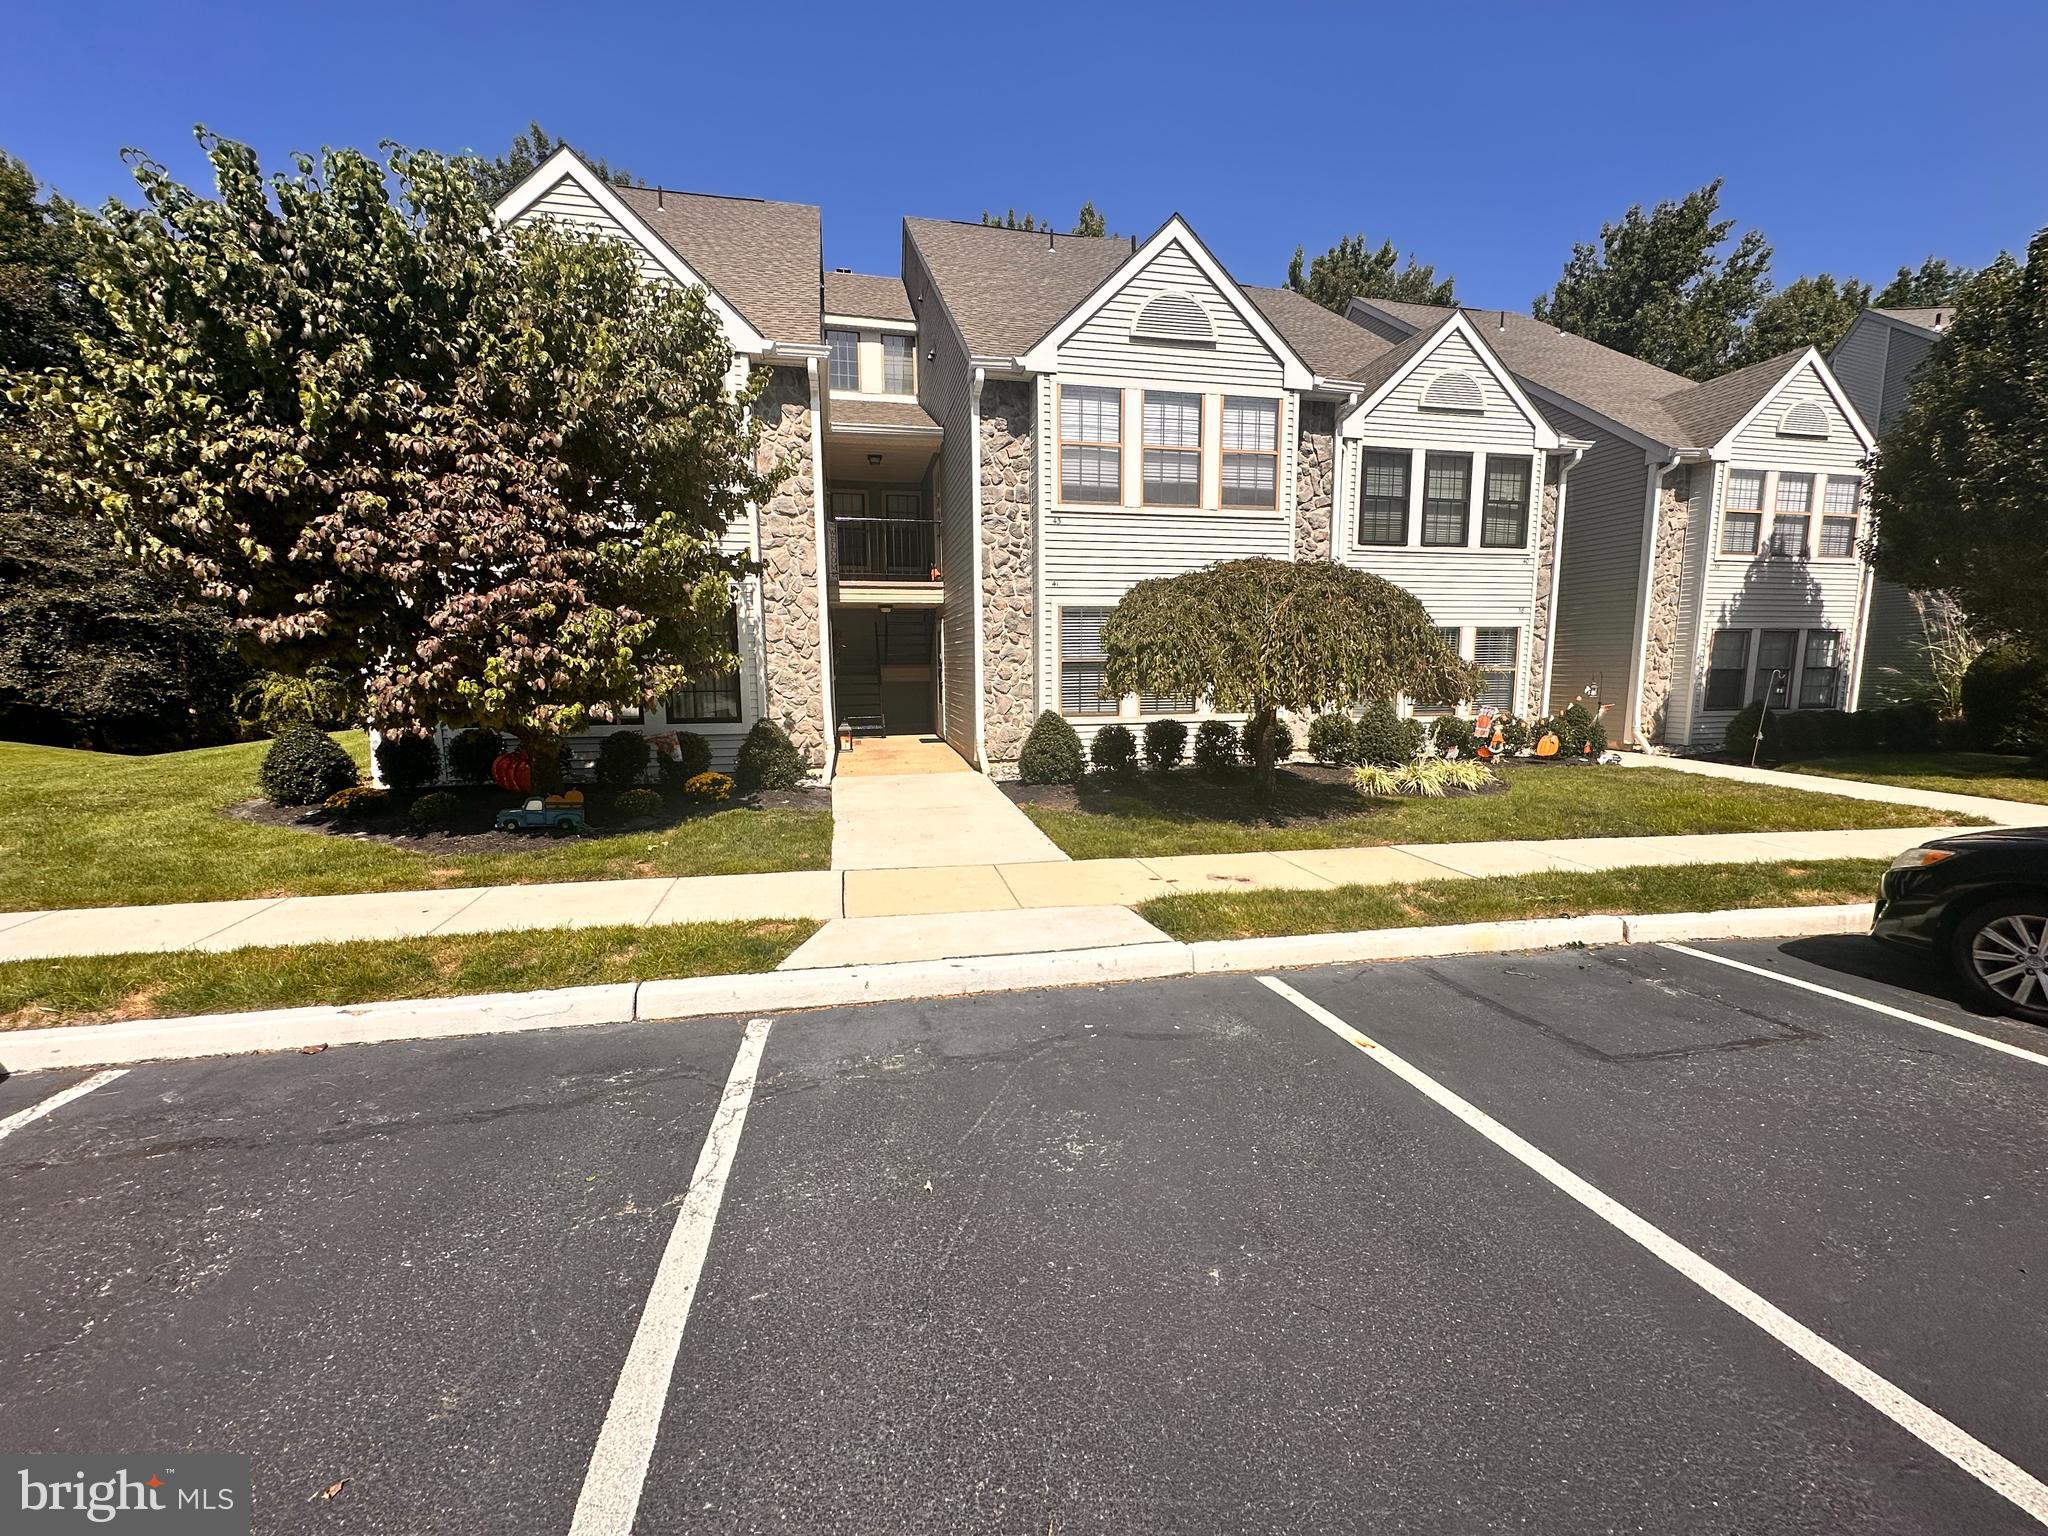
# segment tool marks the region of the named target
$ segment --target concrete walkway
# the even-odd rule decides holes
[[[986,777],[972,772],[930,771],[895,775],[836,775],[832,785],[833,841],[833,870],[889,870],[992,863],[1066,862],[1067,856]]]
[[[1788,772],[1672,756],[1629,752],[1619,754],[1625,766],[1662,768],[1701,776],[1835,795],[1858,800],[1923,807],[1979,817],[1996,825],[2027,827],[2048,824],[2048,805],[1987,797],[1923,790],[1866,781]]]

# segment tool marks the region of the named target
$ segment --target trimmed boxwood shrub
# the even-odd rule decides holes
[[[1355,738],[1356,761],[1364,765],[1392,766],[1405,762],[1417,755],[1425,732],[1421,721],[1400,718],[1391,702],[1378,701],[1368,707],[1358,721]]]
[[[791,789],[801,787],[808,778],[808,765],[781,727],[771,719],[762,717],[750,730],[737,754],[734,777],[742,794],[764,789]]]
[[[1076,784],[1082,778],[1083,756],[1080,740],[1072,725],[1055,711],[1045,710],[1035,721],[1019,754],[1019,777],[1028,784]]]
[[[1193,759],[1196,770],[1210,777],[1223,777],[1238,767],[1240,759],[1240,741],[1237,731],[1225,721],[1209,719],[1200,722],[1195,733]]]
[[[1310,754],[1316,761],[1327,766],[1337,766],[1353,762],[1357,740],[1355,725],[1348,713],[1339,712],[1319,715],[1310,722],[1307,743]]]
[[[323,802],[324,808],[340,819],[359,820],[375,816],[387,809],[391,798],[388,791],[371,786],[357,785],[336,792]]]
[[[1185,755],[1188,733],[1186,725],[1175,719],[1156,719],[1145,725],[1143,736],[1144,755],[1148,765],[1153,771],[1164,773],[1177,767]]]
[[[441,777],[441,754],[433,736],[425,732],[397,732],[379,737],[374,756],[379,776],[387,787],[399,793],[408,793],[434,785]]]
[[[644,787],[630,787],[620,791],[614,798],[612,806],[615,816],[623,822],[659,816],[663,807],[663,801],[658,791]]]
[[[1427,727],[1429,744],[1438,755],[1447,755],[1455,750],[1461,757],[1470,757],[1476,744],[1472,737],[1473,722],[1455,714],[1437,716]]]
[[[1295,743],[1292,729],[1285,720],[1276,717],[1274,724],[1275,741],[1274,748],[1274,761],[1277,765],[1289,761],[1295,751]],[[1252,722],[1248,720],[1239,731],[1239,753],[1246,763],[1250,763],[1254,757],[1251,733]]]
[[[265,798],[277,806],[319,805],[341,790],[358,784],[361,775],[349,753],[318,727],[302,724],[287,728],[267,749],[259,771],[259,785]]]
[[[1099,729],[1090,745],[1089,754],[1092,766],[1098,771],[1121,775],[1133,772],[1137,765],[1137,743],[1131,731],[1121,724],[1110,724]]]
[[[417,835],[452,828],[460,813],[462,803],[457,796],[447,791],[435,791],[422,796],[413,802],[406,813],[409,831]]]
[[[1505,755],[1512,755],[1522,752],[1528,748],[1532,741],[1530,726],[1526,720],[1512,715],[1496,716],[1495,724],[1501,735],[1502,741],[1501,751]],[[1605,745],[1604,729],[1601,734],[1602,751]]]
[[[596,774],[600,783],[609,788],[623,790],[639,784],[645,777],[651,753],[647,737],[638,731],[624,729],[612,731],[600,740],[596,762]]]
[[[444,764],[447,777],[456,782],[469,784],[486,782],[490,777],[492,766],[503,750],[502,739],[498,732],[473,726],[461,731],[449,740],[444,753]]]
[[[2048,662],[2015,644],[2005,643],[1989,648],[1969,664],[1960,687],[1967,739],[1973,747],[1984,751],[2007,750],[2032,753],[2048,750]]]

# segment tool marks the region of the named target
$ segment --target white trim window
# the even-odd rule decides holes
[[[1758,632],[1755,673],[1751,683],[1749,702],[1765,700],[1771,709],[1788,708],[1800,641],[1800,631],[1795,629],[1763,629]]]
[[[1406,450],[1367,450],[1362,454],[1358,531],[1358,543],[1362,546],[1403,546],[1407,544],[1412,455]]]
[[[828,380],[830,389],[857,392],[860,387],[859,364],[859,350],[860,332],[853,330],[827,329],[826,338],[829,351]]]
[[[1814,479],[1812,473],[1780,473],[1777,480],[1769,549],[1771,555],[1784,558],[1806,558],[1808,554]]]
[[[1113,610],[1105,607],[1064,607],[1060,607],[1059,642],[1060,706],[1064,715],[1095,717],[1115,717],[1121,712],[1121,699],[1102,697],[1106,659],[1102,641],[1102,628]]]
[[[1470,453],[1431,452],[1426,455],[1420,543],[1424,546],[1463,547],[1468,543],[1471,482],[1473,459]]]
[[[1838,707],[1841,697],[1841,638],[1839,632],[1825,628],[1805,631],[1798,696],[1800,709],[1833,709]]]
[[[1754,556],[1759,550],[1765,475],[1761,470],[1733,469],[1729,472],[1720,546],[1721,555]]]
[[[1823,513],[1818,554],[1828,559],[1849,558],[1856,554],[1861,487],[1861,480],[1856,477],[1830,476],[1825,483],[1822,509]]]
[[[743,711],[739,670],[735,669],[692,679],[685,686],[668,694],[664,700],[664,718],[670,724],[733,723],[742,720]],[[737,614],[729,612],[727,638],[731,650],[738,651]]]
[[[914,394],[916,389],[915,372],[915,338],[909,335],[885,333],[881,336],[883,379],[882,392],[900,394]]]
[[[1746,629],[1721,629],[1715,631],[1710,645],[1704,708],[1709,711],[1741,709],[1747,673],[1751,632]]]
[[[1519,630],[1513,627],[1475,627],[1472,660],[1481,673],[1481,685],[1474,701],[1476,708],[1492,712],[1511,711],[1514,705],[1515,677],[1519,651]]]
[[[1455,655],[1463,659],[1465,655],[1463,643],[1464,627],[1455,625],[1435,625],[1434,630],[1437,638]],[[1456,706],[1436,704],[1424,705],[1411,705],[1410,713],[1419,716],[1431,716],[1455,711]]]
[[[1222,506],[1262,509],[1277,508],[1278,401],[1270,398],[1225,396],[1222,402],[1221,434],[1220,499]]]
[[[1481,543],[1484,548],[1524,548],[1528,540],[1532,471],[1531,461],[1527,457],[1490,455],[1486,459],[1485,497],[1482,508]]]
[[[1142,399],[1142,501],[1147,506],[1196,506],[1200,504],[1202,465],[1202,396],[1193,393],[1146,391]]]
[[[1116,388],[1074,385],[1060,386],[1060,493],[1062,501],[1115,504],[1122,501],[1122,392]]]

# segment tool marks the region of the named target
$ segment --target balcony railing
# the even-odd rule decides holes
[[[837,571],[841,580],[937,581],[938,552],[936,523],[928,519],[873,517],[842,517],[834,519]]]

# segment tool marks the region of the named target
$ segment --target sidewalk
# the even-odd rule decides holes
[[[2001,826],[2026,827],[2048,825],[2048,805],[1937,791],[1921,790],[1860,780],[1801,774],[1679,757],[1625,752],[1619,754],[1624,766],[1661,768],[1703,776],[1827,794],[1867,801],[1916,806],[1975,816]]]
[[[809,963],[856,937],[880,943],[879,924],[850,929],[832,921],[1034,911],[1030,931],[1059,928],[1067,938],[1086,938],[1092,922],[1122,920],[1113,912],[1162,895],[1195,891],[1299,889],[1642,865],[1887,857],[1954,828],[1927,828],[1484,842],[1079,861],[1032,854],[1013,862],[548,884],[0,914],[0,960],[246,947],[548,928],[787,918],[826,920]],[[941,932],[947,949],[963,943],[957,925],[903,924],[898,933]],[[1841,781],[1805,780],[1799,787],[1835,792]],[[1051,921],[1040,914],[1061,909],[1097,909]],[[977,776],[947,775],[943,782],[986,782]],[[986,946],[988,925],[968,925]]]

